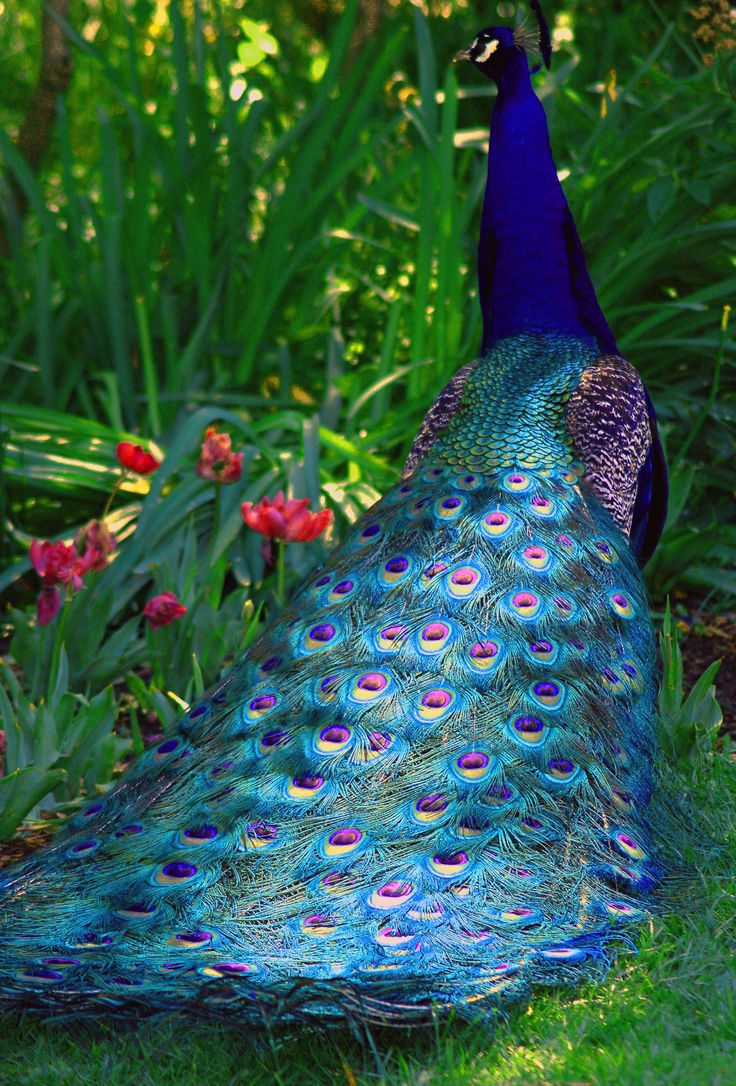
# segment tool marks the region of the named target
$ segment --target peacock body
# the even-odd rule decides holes
[[[617,353],[574,244],[577,238],[558,184],[545,188],[551,156],[536,148],[533,173],[517,183],[541,116],[523,53],[509,31],[493,27],[474,41],[471,58],[499,84],[480,252],[481,293],[486,329],[482,357],[461,370],[432,407],[412,449],[404,477],[355,526],[224,681],[186,714],[173,734],[141,757],[115,789],[83,810],[51,846],[0,880],[0,999],[9,1005],[124,1016],[185,1009],[248,1020],[264,1016],[420,1020],[438,1006],[475,1016],[528,991],[532,983],[565,984],[604,973],[630,922],[643,917],[661,873],[648,814],[654,755],[654,648],[636,552],[650,549],[661,515],[662,477],[651,407],[637,373]],[[521,198],[532,233],[506,228]]]

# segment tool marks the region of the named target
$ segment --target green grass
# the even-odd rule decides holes
[[[736,850],[733,845],[736,810],[733,757],[724,752],[707,755],[681,781],[682,789],[695,795],[710,837],[720,844],[699,867],[669,914],[641,933],[638,953],[623,954],[604,983],[575,990],[538,992],[528,1005],[520,1005],[495,1030],[448,1020],[422,1030],[382,1029],[359,1039],[342,1030],[269,1035],[262,1027],[239,1030],[172,1018],[144,1024],[133,1031],[103,1024],[51,1023],[9,1017],[4,1021],[0,1084],[31,1086],[166,1086],[268,1086],[515,1086],[732,1086],[736,1061]]]

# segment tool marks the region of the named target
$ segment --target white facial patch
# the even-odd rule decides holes
[[[483,48],[481,53],[477,55],[473,54],[473,58],[476,63],[482,63],[486,62],[498,47],[499,43],[498,39],[492,39],[483,45]],[[473,44],[473,48],[474,50],[478,42],[478,38]]]

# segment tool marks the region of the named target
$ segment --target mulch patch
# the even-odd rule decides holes
[[[17,835],[12,840],[0,843],[0,869],[24,858],[45,845],[52,839],[53,833],[49,830],[41,830],[36,829],[28,831],[19,830]]]

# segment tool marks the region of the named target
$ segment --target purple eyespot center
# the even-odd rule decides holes
[[[452,699],[448,691],[441,689],[435,689],[422,696],[421,703],[423,707],[434,709],[439,709],[444,708],[449,705]]]
[[[251,967],[247,964],[232,962],[214,964],[212,968],[219,972],[233,975],[245,973],[250,971]]]
[[[337,846],[348,846],[356,844],[362,839],[362,833],[357,829],[353,827],[343,829],[339,830],[330,835],[329,840],[329,844]]]
[[[253,839],[263,841],[270,841],[275,839],[278,834],[278,828],[275,824],[271,824],[261,821],[247,825],[246,831],[247,836]]]
[[[281,657],[275,656],[270,658],[263,664],[262,669],[265,672],[270,672],[279,668],[283,661]]]
[[[71,850],[74,853],[81,853],[89,851],[97,846],[97,840],[87,840],[73,846]]]
[[[135,824],[131,824],[123,827],[114,834],[116,838],[135,835],[143,832],[143,826]]]
[[[277,699],[275,695],[262,695],[257,697],[250,702],[250,709],[255,712],[261,712],[272,708],[275,706]]]
[[[554,698],[558,696],[560,692],[560,688],[556,683],[549,681],[543,681],[534,685],[533,691],[536,696],[542,698]]]
[[[477,659],[490,659],[494,657],[498,654],[498,645],[491,641],[484,641],[474,644],[471,648],[470,653],[472,658]]]
[[[411,892],[412,886],[410,883],[397,880],[393,880],[380,887],[377,894],[382,897],[393,898],[399,898],[405,896]]]
[[[499,512],[489,514],[486,518],[486,521],[490,526],[497,527],[503,526],[509,522],[509,518],[506,514]]]
[[[626,597],[620,593],[616,593],[613,597],[613,601],[618,607],[623,608],[628,607],[628,601]]]
[[[565,611],[572,611],[572,603],[564,597],[559,596],[554,598],[553,602],[560,610]]]
[[[357,681],[357,687],[360,689],[375,692],[379,692],[385,689],[387,685],[387,679],[382,673],[375,672],[365,674],[360,676]]]
[[[389,642],[393,642],[406,634],[406,627],[398,624],[394,624],[383,629],[380,634],[381,639]]]
[[[532,498],[532,505],[538,508],[546,508],[551,504],[549,499],[537,495]]]
[[[199,706],[194,709],[190,711],[189,715],[190,719],[194,719],[199,717],[205,714],[208,710],[208,706]]]
[[[362,538],[371,538],[376,536],[380,531],[380,525],[376,524],[372,524],[365,528],[362,533]]]
[[[198,868],[194,865],[179,861],[167,864],[163,867],[162,872],[167,878],[178,879],[188,879],[193,877],[197,872]]]
[[[536,596],[531,593],[522,592],[514,595],[512,602],[514,607],[522,609],[532,608],[538,605],[538,600]]]
[[[514,729],[524,734],[537,734],[543,731],[544,727],[542,720],[536,717],[528,715],[524,715],[516,718],[513,723]]]
[[[261,744],[263,747],[270,748],[280,745],[286,745],[290,739],[289,733],[280,729],[274,729],[264,734],[261,738]]]
[[[447,498],[442,501],[441,506],[443,509],[452,510],[458,508],[461,504],[460,498],[452,498]]]
[[[568,548],[573,546],[573,542],[568,536],[564,535],[557,535],[557,542],[564,547]]]
[[[421,638],[426,641],[440,641],[449,635],[449,629],[443,622],[435,622],[427,625],[421,632]]]
[[[440,813],[447,809],[449,803],[444,794],[437,793],[424,796],[419,799],[416,804],[416,809],[422,813]]]
[[[574,763],[568,759],[562,758],[557,758],[550,761],[549,766],[551,770],[565,774],[568,774],[572,772],[574,768]]]
[[[202,826],[184,831],[184,836],[188,838],[203,839],[212,839],[218,836],[219,831],[214,825],[203,825]]]
[[[543,640],[542,640],[531,643],[530,648],[532,653],[545,655],[551,653],[553,650],[553,646],[551,642]]]
[[[176,739],[170,739],[159,745],[156,751],[159,754],[164,754],[169,753],[177,748],[179,744]]]
[[[350,736],[350,732],[348,728],[338,725],[334,725],[324,728],[320,733],[320,739],[324,742],[334,744],[341,744],[346,742]]]
[[[481,752],[469,752],[460,756],[457,760],[457,764],[460,769],[469,770],[476,770],[485,768],[489,763],[489,759],[487,755]]]
[[[390,573],[398,574],[406,571],[409,565],[407,558],[401,556],[390,559],[385,565],[385,570]]]
[[[315,583],[315,587],[319,588],[324,586],[328,584],[330,580],[330,575],[322,575]]]
[[[202,930],[198,930],[196,931],[186,932],[178,934],[174,937],[179,941],[193,943],[204,943],[210,941],[212,938],[212,933]]]
[[[312,791],[317,790],[324,784],[324,779],[321,775],[304,774],[293,777],[293,786],[299,789]]]
[[[463,568],[454,572],[451,577],[451,583],[462,586],[472,585],[478,578],[478,576],[475,571],[469,568]]]
[[[521,819],[522,824],[533,830],[539,830],[543,828],[543,823],[537,819],[531,816],[527,816]]]
[[[354,582],[348,579],[337,584],[333,590],[335,595],[344,595],[353,590]]]
[[[313,641],[324,643],[328,642],[335,636],[336,630],[334,626],[328,623],[313,626],[309,632],[309,638]]]
[[[453,866],[462,866],[468,862],[468,855],[463,850],[458,852],[447,854],[440,853],[433,856],[433,863],[438,865]]]

